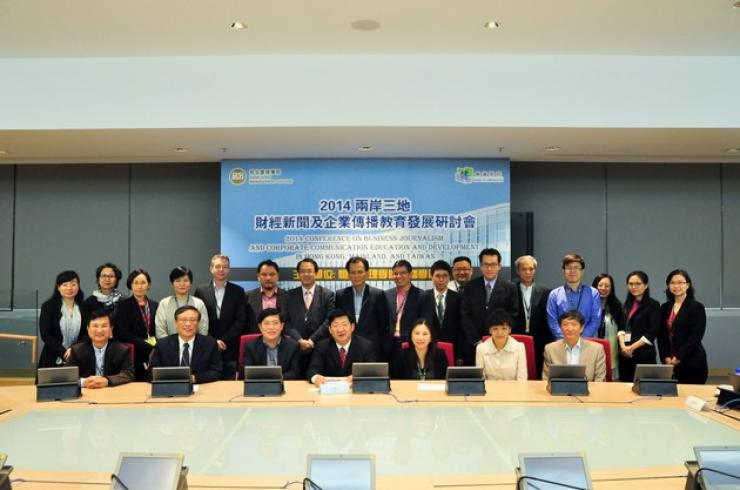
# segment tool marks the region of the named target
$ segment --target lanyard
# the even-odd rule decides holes
[[[151,329],[151,313],[148,300],[145,296],[145,301],[143,306],[137,303],[137,307],[138,306],[146,327],[148,334]]]

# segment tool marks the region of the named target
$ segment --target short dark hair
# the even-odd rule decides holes
[[[585,317],[577,310],[569,310],[559,315],[558,320],[558,324],[561,325],[564,320],[576,320],[581,326],[585,326]]]
[[[257,267],[258,274],[261,270],[263,266],[273,267],[276,271],[277,272],[279,273],[279,267],[277,263],[270,259],[267,259],[260,262]]]
[[[348,273],[350,269],[350,265],[358,263],[362,263],[364,265],[365,271],[369,270],[369,263],[367,259],[363,257],[357,256],[353,256],[346,262],[345,269],[346,269]]]
[[[583,258],[579,255],[574,253],[565,254],[562,260],[561,268],[565,270],[566,266],[572,263],[579,263],[584,270],[585,268],[585,262]]]
[[[327,317],[327,322],[330,326],[337,318],[347,317],[350,323],[354,324],[354,321],[349,313],[342,309],[335,309],[330,311]]]
[[[190,305],[184,305],[179,307],[175,310],[174,315],[175,320],[177,320],[179,316],[183,313],[187,311],[195,311],[198,315],[198,321],[200,322],[201,318],[201,314],[199,310],[194,306]]]
[[[110,262],[106,262],[97,267],[96,272],[96,279],[99,287],[99,282],[100,276],[104,268],[111,268],[114,272],[116,279],[115,283],[114,288],[117,288],[120,280],[122,277],[122,273],[120,269],[114,264]]]
[[[311,264],[314,268],[314,272],[317,273],[319,272],[319,267],[317,263],[314,259],[310,258],[307,257],[302,259],[297,263],[296,267],[296,271],[300,273],[300,268],[302,263],[306,262]]]
[[[458,256],[453,259],[452,264],[453,265],[459,262],[463,261],[467,262],[472,268],[472,262],[470,258],[466,256]]]
[[[392,270],[398,267],[402,267],[406,268],[409,273],[412,272],[413,268],[410,262],[404,259],[400,259],[396,261],[392,264],[391,270]]]
[[[126,286],[130,291],[134,279],[139,275],[144,275],[146,278],[148,283],[151,285],[151,278],[149,273],[143,269],[139,268],[133,270],[128,276],[126,282]]]
[[[188,268],[184,266],[177,266],[170,272],[169,277],[170,283],[174,283],[174,281],[185,276],[189,278],[192,283],[193,277],[192,271]]]
[[[496,256],[498,259],[499,264],[501,263],[502,259],[502,257],[500,253],[497,249],[493,248],[484,248],[479,254],[478,259],[479,257],[479,264],[483,263],[482,262],[483,256]]]
[[[56,301],[61,302],[62,298],[59,292],[58,287],[62,284],[73,280],[77,280],[79,286],[80,286],[77,294],[74,299],[75,303],[80,304],[84,301],[84,294],[81,288],[81,282],[78,274],[72,270],[66,270],[61,272],[56,276],[54,288],[51,299]]]
[[[277,308],[266,308],[261,311],[257,317],[257,323],[260,324],[266,318],[270,316],[278,316],[281,322],[283,322],[282,316],[280,312]]]
[[[506,325],[511,328],[513,325],[513,320],[511,316],[508,312],[501,308],[497,308],[492,311],[486,318],[485,326],[488,330],[495,326]]]
[[[436,271],[441,270],[448,272],[448,274],[452,275],[452,269],[450,265],[446,261],[442,260],[437,260],[431,265],[430,270],[430,274],[433,275]]]
[[[108,309],[104,308],[100,308],[95,310],[89,314],[88,319],[88,326],[93,321],[105,317],[107,317],[112,327],[112,320],[111,313]]]

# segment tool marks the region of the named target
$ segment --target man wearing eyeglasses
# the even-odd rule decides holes
[[[562,267],[564,274],[565,284],[551,291],[548,298],[547,309],[547,315],[548,325],[554,339],[561,339],[563,336],[558,319],[564,313],[570,311],[579,311],[585,319],[582,337],[595,337],[599,327],[601,318],[601,304],[598,290],[590,286],[582,284],[582,277],[585,270],[585,261],[579,254],[569,253],[562,258]]]

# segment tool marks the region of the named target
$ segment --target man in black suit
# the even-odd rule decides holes
[[[518,258],[515,262],[515,269],[520,281],[515,284],[517,291],[518,315],[512,329],[512,333],[531,335],[534,341],[535,353],[535,359],[537,367],[537,374],[536,379],[540,379],[542,370],[544,347],[553,340],[547,321],[547,305],[550,289],[534,282],[537,270],[537,259],[530,255],[525,255]]]
[[[294,339],[298,341],[301,351],[307,352],[315,347],[315,343],[328,336],[327,321],[328,313],[334,309],[335,301],[334,293],[316,283],[316,277],[319,270],[318,264],[312,258],[303,258],[296,266],[301,285],[287,292],[287,310],[286,323],[288,334]]]
[[[178,308],[174,314],[177,333],[158,339],[152,353],[150,364],[150,379],[153,368],[164,366],[189,366],[193,383],[197,384],[211,382],[220,380],[222,376],[222,356],[215,339],[210,336],[202,335],[197,333],[198,325],[200,321],[200,313],[194,306],[186,305]]]
[[[239,286],[227,281],[230,269],[230,261],[228,256],[217,254],[212,257],[209,270],[213,277],[213,281],[199,286],[196,290],[194,296],[200,298],[204,302],[208,312],[209,322],[208,334],[216,340],[218,348],[221,350],[223,362],[223,379],[231,380],[235,378],[240,337],[245,332],[246,322],[246,302],[244,290]]]
[[[479,262],[482,275],[470,281],[466,286],[462,297],[461,312],[462,326],[466,336],[465,349],[465,359],[468,364],[475,364],[475,348],[483,336],[489,335],[485,323],[486,318],[490,312],[498,308],[503,309],[512,316],[515,323],[517,322],[517,298],[516,289],[512,283],[498,276],[501,266],[501,255],[499,251],[493,248],[486,248],[479,253]]]
[[[464,353],[460,323],[460,316],[461,294],[448,289],[451,275],[451,267],[445,260],[438,260],[431,265],[430,272],[434,288],[425,291],[426,317],[432,319],[432,324],[435,329],[437,340],[453,344],[454,348],[456,364],[461,365],[464,358]]]
[[[373,344],[360,336],[353,336],[355,326],[347,312],[340,310],[332,310],[328,316],[330,337],[318,342],[313,352],[307,375],[310,382],[317,385],[321,385],[327,381],[326,377],[347,377],[351,382],[352,363],[357,362],[375,362],[376,358]]]
[[[448,289],[455,291],[461,294],[464,292],[465,285],[472,279],[473,273],[472,263],[470,258],[466,256],[458,256],[453,259],[452,266],[452,282],[448,285]]]
[[[277,308],[281,315],[286,315],[287,297],[287,291],[278,287],[279,275],[279,268],[278,264],[271,260],[267,259],[259,263],[257,267],[257,276],[260,286],[246,292],[247,308],[248,333],[259,333],[257,318],[263,309],[272,308]]]
[[[393,340],[398,343],[409,340],[409,333],[414,321],[420,318],[426,318],[425,300],[422,290],[412,284],[411,279],[412,265],[406,260],[402,259],[395,262],[392,267],[393,276],[396,287],[385,291],[386,300],[388,305],[390,323],[389,328],[390,346]],[[386,355],[390,356],[392,352],[388,351]]]
[[[300,362],[299,364],[300,354],[298,343],[289,337],[282,336],[284,324],[277,309],[269,308],[262,311],[258,318],[259,329],[262,335],[253,341],[246,343],[244,351],[243,366],[255,365],[262,366],[281,366],[284,379],[289,380],[301,379]]]
[[[369,269],[369,262],[363,257],[352,257],[347,262],[345,267],[349,276],[351,286],[337,292],[335,303],[337,308],[346,311],[354,322],[356,327],[355,334],[364,337],[373,343],[376,353],[381,354],[384,350],[380,341],[388,339],[388,329],[389,321],[388,306],[383,291],[367,284]]]
[[[83,388],[94,389],[125,384],[134,380],[134,367],[129,345],[118,342],[112,338],[112,327],[109,309],[93,311],[89,317],[87,326],[88,338],[83,341],[72,345],[68,366],[79,366],[80,384]]]

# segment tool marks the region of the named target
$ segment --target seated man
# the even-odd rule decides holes
[[[263,366],[282,366],[283,379],[292,380],[300,379],[300,353],[298,342],[286,336],[282,336],[284,325],[278,309],[274,308],[268,308],[261,311],[257,317],[258,326],[262,336],[247,343],[244,348],[243,366],[250,366],[254,365]]]
[[[93,389],[124,384],[134,380],[134,368],[129,345],[119,342],[112,338],[112,325],[109,311],[104,309],[95,311],[89,316],[87,328],[88,338],[73,345],[68,365],[79,367],[80,381],[80,387]]]
[[[606,375],[606,361],[604,349],[600,344],[584,340],[580,337],[584,330],[585,318],[578,310],[571,310],[560,315],[558,319],[563,338],[550,343],[546,345],[544,353],[543,379],[548,380],[550,364],[586,365],[586,376],[589,381],[605,381]]]
[[[319,385],[325,383],[327,377],[347,377],[347,381],[351,381],[352,363],[357,362],[376,362],[376,354],[372,342],[359,336],[353,337],[355,326],[347,312],[335,309],[329,313],[328,318],[330,338],[317,342],[312,355],[307,375],[310,382]]]
[[[205,383],[220,380],[222,375],[222,357],[215,338],[197,333],[198,327],[201,317],[200,311],[192,305],[186,305],[178,308],[174,313],[175,323],[177,333],[158,339],[152,353],[149,369],[150,369],[150,378],[153,367],[180,366],[189,366],[193,383]]]

